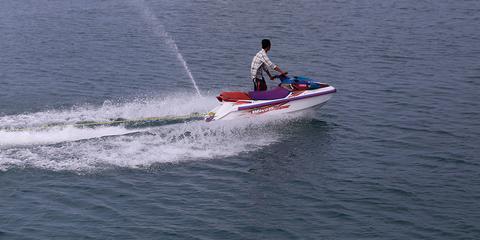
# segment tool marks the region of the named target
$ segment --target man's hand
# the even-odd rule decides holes
[[[285,76],[289,73],[287,72],[285,72],[277,66],[275,66],[274,70],[275,70],[281,74],[281,75]]]

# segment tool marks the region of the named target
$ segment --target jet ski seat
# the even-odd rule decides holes
[[[221,92],[219,96],[215,97],[221,102],[235,102],[239,100],[252,100],[249,95],[245,92]]]
[[[273,89],[268,91],[253,91],[248,93],[251,99],[256,100],[270,100],[284,98],[291,92],[282,87],[277,87]]]

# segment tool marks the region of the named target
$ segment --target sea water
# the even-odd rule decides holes
[[[480,239],[480,166],[478,161],[480,138],[480,69],[478,63],[480,52],[480,4],[476,1],[191,1],[3,1],[0,12],[0,239],[415,239]],[[333,85],[338,91],[324,107],[293,115],[238,121],[205,123],[201,121],[169,122],[134,128],[117,125],[90,127],[72,127],[76,122],[192,115],[207,112],[218,104],[215,97],[221,90],[246,91],[252,88],[249,72],[250,63],[264,37],[272,40],[270,59],[292,75],[304,75]],[[274,81],[267,81],[270,88],[275,86]]]

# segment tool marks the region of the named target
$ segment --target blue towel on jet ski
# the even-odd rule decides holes
[[[296,76],[292,78],[287,77],[281,80],[283,84],[306,84],[308,87],[308,89],[315,89],[320,88],[320,85],[313,80],[309,78],[300,76]]]

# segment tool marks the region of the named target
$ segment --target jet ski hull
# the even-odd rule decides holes
[[[321,106],[329,100],[336,91],[334,87],[324,84],[325,87],[309,90],[297,91],[293,91],[283,98],[267,100],[251,100],[225,101],[220,105],[214,109],[205,117],[206,121],[223,120],[227,120],[253,117],[261,115],[274,115],[300,111],[306,109]]]

